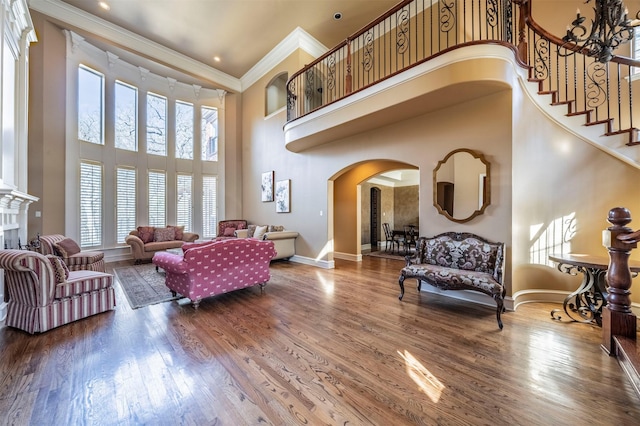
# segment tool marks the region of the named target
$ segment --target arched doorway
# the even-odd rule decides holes
[[[330,178],[330,199],[334,203],[330,208],[332,218],[329,222],[328,236],[332,247],[332,255],[329,260],[336,258],[357,261],[362,260],[362,244],[368,244],[369,224],[367,223],[363,230],[363,223],[369,221],[369,189],[372,185],[367,181],[375,176],[400,170],[418,170],[418,167],[411,164],[393,160],[377,159],[354,164],[343,169]],[[384,211],[384,201],[378,211],[378,227],[381,228],[383,221],[393,223],[393,213]],[[366,234],[367,241],[363,241],[363,234]],[[361,189],[365,186],[366,190]]]

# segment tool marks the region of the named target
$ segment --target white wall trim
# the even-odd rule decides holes
[[[135,52],[144,52],[144,55],[140,54],[160,63],[165,63],[177,70],[182,71],[219,84],[232,91],[241,92],[240,80],[214,68],[204,64],[189,57],[136,34],[121,27],[112,24],[96,16],[92,15],[59,0],[30,0],[29,5],[32,9],[70,25],[89,32],[116,44],[127,47]]]
[[[328,51],[329,49],[301,28],[297,27],[246,73],[241,78],[241,90],[243,91],[250,87],[262,77],[290,55],[300,48],[311,55],[315,58],[319,57]]]
[[[355,254],[339,252],[334,252],[334,258],[339,259],[350,261],[361,262],[362,260],[362,255],[360,254]]]

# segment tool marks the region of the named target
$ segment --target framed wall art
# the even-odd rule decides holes
[[[262,202],[270,202],[274,201],[274,171],[270,171],[262,173],[261,184],[261,198]]]
[[[275,189],[276,213],[290,213],[290,179],[289,179],[276,182]]]

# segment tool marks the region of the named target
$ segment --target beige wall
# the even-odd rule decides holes
[[[406,186],[394,188],[394,229],[401,229],[405,225],[414,225],[419,227],[419,207],[420,187],[416,185],[414,186]]]
[[[29,209],[28,230],[29,240],[39,234],[65,233],[65,165],[66,79],[65,67],[66,57],[66,40],[60,28],[45,20],[41,14],[31,11],[32,18],[38,39],[37,43],[32,44],[30,51],[28,150],[29,165],[28,192],[34,196],[39,197],[39,201],[32,204]],[[34,217],[36,210],[41,212],[41,218]]]

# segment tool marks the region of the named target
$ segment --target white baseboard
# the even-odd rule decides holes
[[[325,269],[335,269],[335,263],[332,259],[331,261],[325,260],[318,260],[302,256],[294,255],[288,260],[291,262],[299,263],[317,267]]]
[[[351,261],[360,262],[362,261],[362,255],[360,254],[357,255],[349,253],[334,252],[334,258],[339,259]]]

